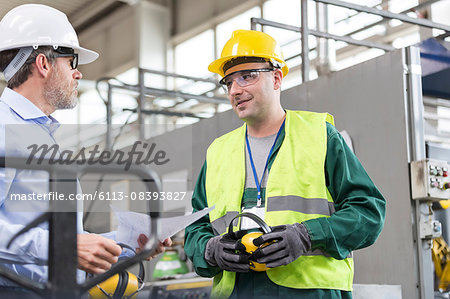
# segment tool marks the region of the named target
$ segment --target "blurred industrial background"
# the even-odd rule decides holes
[[[155,169],[161,181],[161,191],[183,191],[187,194],[182,201],[163,201],[162,210],[167,217],[191,212],[190,195],[204,161],[207,147],[217,137],[242,123],[232,111],[225,93],[218,84],[218,77],[208,71],[208,64],[220,56],[220,51],[234,29],[262,30],[276,38],[281,44],[290,72],[283,82],[281,99],[284,108],[328,112],[335,116],[337,130],[346,132],[356,154],[388,202],[385,227],[376,243],[369,248],[355,252],[355,298],[448,298],[450,283],[450,251],[445,243],[450,241],[450,213],[447,209],[450,191],[445,189],[450,161],[450,0],[307,0],[45,0],[33,1],[10,0],[0,2],[0,17],[14,7],[26,3],[45,4],[65,12],[78,34],[82,46],[100,52],[100,58],[93,63],[78,67],[84,76],[79,85],[79,105],[72,110],[57,111],[52,115],[63,124],[69,125],[72,131],[61,138],[60,142],[71,148],[99,146],[108,149],[127,149],[139,138],[165,147],[173,162]],[[209,296],[212,281],[195,275],[183,251],[183,232],[174,236],[174,246],[161,257],[145,263],[147,271],[146,286],[137,298],[170,298],[178,296],[185,298],[201,298]],[[96,190],[128,192],[144,188],[134,179],[119,175],[92,175],[82,177],[83,192],[92,192]],[[95,210],[95,203],[85,204],[85,228],[92,232],[104,232],[116,229],[117,221],[113,214]],[[148,212],[145,201],[131,201],[121,204],[120,208],[140,212]],[[2,78],[1,89],[6,85]]]

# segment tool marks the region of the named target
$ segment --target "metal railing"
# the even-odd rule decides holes
[[[19,275],[0,264],[0,275],[29,290],[44,298],[58,299],[63,298],[72,299],[79,298],[91,288],[115,274],[126,269],[144,259],[150,254],[154,253],[157,245],[157,219],[160,215],[160,206],[159,201],[148,201],[151,218],[151,234],[145,250],[128,259],[119,262],[106,272],[87,280],[81,284],[77,284],[76,270],[78,265],[77,250],[77,212],[67,212],[67,210],[76,211],[77,201],[49,201],[50,211],[60,211],[58,212],[46,212],[28,224],[9,241],[10,245],[21,234],[44,222],[49,222],[48,273],[48,281],[44,283],[38,283],[28,278]],[[119,174],[124,172],[123,165],[104,165],[100,166],[74,164],[69,166],[55,165],[54,161],[46,160],[34,160],[30,161],[26,158],[0,157],[0,168],[10,168],[45,171],[50,174],[50,190],[65,195],[77,193],[77,177],[81,174],[90,173]],[[156,173],[149,169],[133,165],[127,172],[137,176],[144,182],[149,191],[160,191],[160,182]]]
[[[301,27],[293,26],[281,23],[271,21],[260,18],[251,18],[251,30],[257,30],[257,25],[269,26],[301,33],[301,66],[302,82],[309,81],[309,73],[310,69],[309,62],[309,50],[308,36],[312,35],[320,38],[331,39],[338,41],[342,41],[350,44],[389,51],[396,49],[390,45],[383,44],[360,40],[355,39],[348,36],[340,36],[320,31],[309,29],[307,24],[308,16],[308,0],[301,0]],[[383,17],[385,19],[393,19],[423,27],[444,30],[443,36],[448,36],[450,33],[450,26],[433,22],[429,20],[410,17],[404,14],[400,14],[365,6],[359,5],[338,0],[313,0],[314,2],[342,7]],[[429,5],[437,1],[430,1],[426,3]],[[373,26],[384,21],[381,21],[367,27]]]
[[[172,98],[177,98],[187,100],[194,99],[204,103],[219,104],[228,103],[227,99],[223,97],[209,96],[208,93],[213,92],[220,88],[220,86],[217,80],[200,78],[161,71],[139,68],[138,71],[138,85],[133,85],[124,83],[120,85],[107,82],[107,97],[104,102],[106,107],[106,120],[107,124],[106,141],[106,148],[110,150],[112,143],[112,118],[113,114],[112,107],[112,98],[114,90],[124,90],[136,93],[138,94],[137,101],[138,104],[136,109],[126,109],[126,111],[132,111],[137,113],[138,117],[137,123],[143,124],[143,115],[147,114],[173,116],[203,118],[193,113],[181,112],[165,110],[147,109],[144,108],[145,98],[149,96]],[[194,82],[201,82],[213,84],[215,87],[201,94],[196,94],[188,93],[177,90],[173,90],[150,87],[145,85],[145,74],[153,74],[180,79],[184,79]],[[143,140],[145,139],[144,126],[140,126],[139,138]]]

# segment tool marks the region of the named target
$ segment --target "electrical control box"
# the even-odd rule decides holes
[[[203,299],[210,298],[213,283],[212,279],[203,278],[199,277],[184,279],[177,279],[158,281],[146,283],[146,285],[142,291],[138,294],[138,298],[147,298],[170,299],[178,298],[180,299],[184,298],[189,299]]]
[[[450,199],[450,187],[449,168],[449,164],[447,161],[430,159],[411,162],[411,182],[412,198],[416,200],[432,200],[437,201]]]

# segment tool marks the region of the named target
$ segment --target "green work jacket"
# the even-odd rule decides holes
[[[244,135],[245,129],[241,128],[220,138],[218,142],[213,143],[212,148],[223,149],[231,155],[223,158],[228,163],[214,163],[211,156],[218,160],[223,151],[218,155],[208,152],[209,158],[203,169],[194,193],[193,203],[194,211],[207,205],[218,204],[212,214],[186,229],[186,252],[192,259],[197,273],[206,276],[216,275],[214,295],[229,297],[235,285],[243,285],[238,281],[247,281],[249,276],[268,275],[267,283],[273,282],[281,292],[299,289],[329,289],[331,294],[337,290],[350,291],[353,275],[353,266],[352,259],[348,258],[351,250],[367,246],[373,243],[381,230],[384,218],[384,199],[369,178],[357,159],[348,149],[333,126],[325,123],[324,114],[287,111],[286,127],[269,161],[269,176],[264,196],[267,191],[266,220],[270,225],[286,224],[296,222],[304,222],[311,236],[312,244],[312,252],[301,257],[289,265],[272,269],[263,274],[239,274],[236,282],[234,273],[218,270],[207,265],[203,258],[204,248],[211,235],[223,233],[221,222],[227,223],[226,219],[239,211],[241,206],[251,207],[255,192],[250,188],[243,190],[243,182],[245,175]],[[334,179],[334,172],[331,176],[327,164],[329,158],[331,137],[337,139],[336,150],[341,159],[344,153],[351,160],[342,160],[342,171],[352,165],[361,180],[369,188],[358,187],[363,191],[360,196],[369,199],[369,203],[363,206],[375,225],[366,229],[371,232],[370,236],[358,237],[363,242],[347,247],[339,248],[338,254],[331,249],[341,242],[345,246],[346,240],[331,242],[331,246],[321,243],[319,238],[328,241],[321,235],[324,229],[323,225],[332,226],[336,214],[343,214],[335,220],[341,226],[358,222],[359,216],[352,218],[347,212],[340,212],[344,198],[332,194],[341,192],[330,186],[330,176]],[[308,199],[306,211],[293,211],[274,208],[280,205],[305,208],[304,203],[297,204],[302,200]],[[213,175],[221,171],[221,166],[229,177],[234,177],[221,185],[220,181],[227,181],[226,177]],[[222,194],[228,199],[224,205],[223,195],[211,200],[212,194]],[[231,192],[219,189],[225,186],[235,186]],[[234,144],[228,147],[220,141],[226,139]],[[349,232],[337,226],[334,230]],[[358,205],[346,210],[360,209]],[[237,169],[230,174],[230,166]],[[360,228],[354,227],[353,234]],[[214,224],[206,223],[207,218]],[[350,179],[349,188],[354,183]],[[348,219],[342,222],[341,216]],[[332,240],[333,235],[331,230],[329,234]],[[375,209],[378,215],[372,215]],[[213,176],[208,175],[208,169]],[[347,202],[353,199],[347,198]]]

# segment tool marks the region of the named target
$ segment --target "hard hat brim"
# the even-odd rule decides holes
[[[80,47],[74,47],[75,52],[79,54],[79,64],[81,65],[90,63],[96,60],[99,56],[99,55],[97,52]]]
[[[90,63],[96,60],[99,56],[97,52],[81,47],[68,44],[58,44],[57,46],[72,48],[76,51],[74,52],[79,54],[79,60],[78,64],[82,65]],[[15,45],[14,47],[10,47],[0,48],[0,52],[12,49],[18,49],[23,47],[27,47],[31,46],[27,43],[22,44],[24,45]],[[40,45],[32,45],[35,46],[51,46],[53,45],[42,44]]]
[[[223,66],[226,62],[235,57],[229,56],[227,57],[223,57],[216,60],[209,64],[208,69],[211,72],[219,74],[222,77],[224,77]]]
[[[224,64],[230,60],[238,57],[242,57],[244,55],[232,55],[234,56],[229,56],[220,58],[216,60],[209,64],[208,69],[211,72],[216,73],[223,77],[225,76],[223,69]],[[284,65],[281,69],[284,77],[288,74],[289,69],[287,65],[282,60],[276,59],[276,60]],[[253,55],[247,55],[250,56],[259,57],[269,59],[267,60],[274,59],[272,56],[257,54]]]

